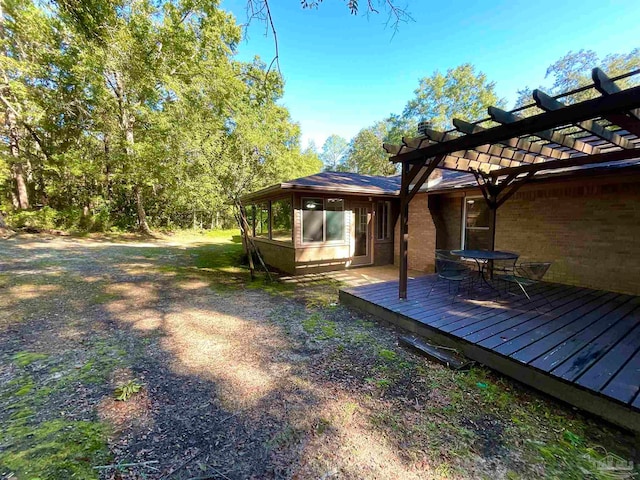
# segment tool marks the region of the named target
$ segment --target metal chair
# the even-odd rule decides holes
[[[429,297],[436,285],[440,280],[444,280],[448,282],[449,293],[451,293],[451,285],[456,284],[457,288],[452,300],[452,304],[460,289],[460,285],[466,280],[471,280],[471,271],[467,265],[456,258],[459,258],[446,251],[436,250],[435,262],[437,277],[436,281],[432,283],[432,285],[427,297]],[[469,289],[471,289],[471,282],[469,282]]]
[[[515,267],[511,272],[507,271],[498,274],[497,278],[502,281],[507,282],[507,285],[516,283],[530,302],[532,301],[525,287],[529,287],[536,284],[541,281],[551,265],[551,262],[524,262],[513,266]],[[545,297],[544,297],[547,302],[552,303]]]

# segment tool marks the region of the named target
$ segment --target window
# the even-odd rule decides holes
[[[324,200],[320,198],[302,198],[302,238],[304,243],[319,242],[333,242],[344,241],[345,231],[344,200],[339,198],[330,198]]]
[[[378,240],[386,240],[391,238],[391,205],[389,201],[378,201],[376,208],[376,234]]]
[[[260,237],[269,238],[269,202],[265,202],[255,205],[255,236]]]
[[[302,232],[303,242],[322,242],[324,237],[323,213],[323,200],[315,198],[302,198]]]
[[[326,220],[326,241],[344,241],[344,199],[331,198],[326,200],[325,212]]]
[[[464,199],[464,209],[462,235],[462,249],[488,249],[490,245],[489,207],[482,197],[469,197]]]
[[[292,243],[292,204],[290,198],[286,198],[282,199],[271,201],[271,222],[272,232],[271,239],[277,241]]]

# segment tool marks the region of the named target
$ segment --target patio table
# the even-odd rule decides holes
[[[486,285],[495,290],[495,288],[490,284],[485,275],[485,270],[482,266],[481,262],[483,261],[490,262],[490,275],[492,278],[492,267],[493,261],[500,260],[516,260],[520,256],[514,252],[483,250],[461,249],[463,250],[452,250],[450,254],[464,258],[469,258],[474,260],[478,267],[478,272],[481,279]]]

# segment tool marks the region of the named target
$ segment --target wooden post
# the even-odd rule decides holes
[[[408,162],[403,162],[402,169],[400,199],[401,203],[400,220],[400,267],[399,290],[399,298],[403,299],[407,299],[408,271],[408,226],[409,204],[408,192],[409,190],[409,180],[408,178],[409,166]]]

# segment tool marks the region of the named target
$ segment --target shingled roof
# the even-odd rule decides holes
[[[401,179],[400,175],[386,177],[380,176],[365,175],[349,172],[324,172],[277,184],[243,196],[241,202],[246,203],[265,198],[271,197],[285,190],[308,191],[369,195],[374,196],[399,196]],[[632,160],[569,167],[548,171],[535,172],[534,179],[540,179],[568,176],[577,170],[594,174],[606,174],[618,171],[640,170],[640,157]],[[473,174],[437,168],[442,176],[424,184],[419,191],[438,193],[460,189],[477,188],[478,184]]]
[[[270,196],[282,190],[312,191],[325,192],[337,192],[349,194],[357,194],[377,196],[384,196],[397,195],[400,187],[400,175],[390,177],[366,175],[348,172],[323,172],[316,174],[288,181],[245,195],[241,200],[246,202]]]

